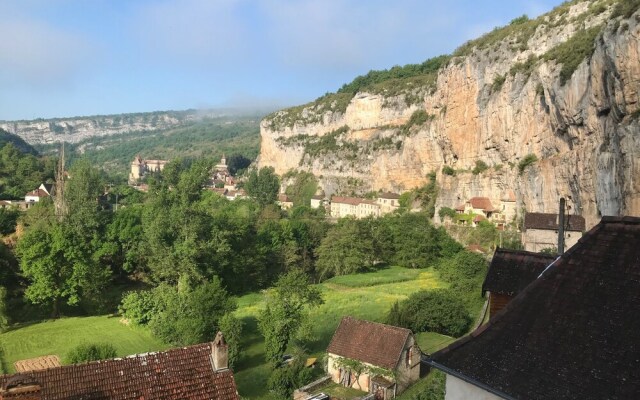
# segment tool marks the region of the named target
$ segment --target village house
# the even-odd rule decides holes
[[[557,257],[553,255],[530,252],[522,250],[510,250],[498,248],[494,254],[482,287],[482,293],[489,293],[489,306],[490,318],[492,318],[500,311],[516,296],[522,291],[542,273],[546,267],[552,263]]]
[[[146,160],[142,159],[138,154],[134,159],[131,164],[131,168],[128,180],[130,185],[134,185],[147,174],[157,172],[161,172],[165,166],[168,162],[164,160]]]
[[[228,349],[223,337],[220,332],[213,342],[159,352],[142,354],[121,358],[64,366],[0,376],[0,400],[42,400],[95,399],[110,400],[202,400],[206,399],[225,400],[239,400],[233,374],[228,368]]]
[[[354,217],[359,219],[369,217],[367,216],[372,216],[376,217],[380,215],[380,207],[375,201],[361,198],[349,197],[333,196],[331,199],[331,210],[330,215],[334,218]]]
[[[485,197],[473,197],[464,203],[456,207],[456,211],[459,213],[480,215],[487,219],[491,218],[492,214],[496,211],[493,206],[489,198]]]
[[[524,217],[524,229],[522,235],[522,243],[527,251],[539,252],[544,249],[552,249],[557,248],[558,242],[559,220],[558,214],[536,213],[526,213]],[[576,244],[585,230],[585,221],[584,217],[576,215],[569,215],[565,217],[564,238],[565,248],[569,248]]]
[[[42,199],[53,195],[54,188],[54,184],[48,184],[42,183],[38,188],[25,194],[25,203],[34,203],[38,202]]]
[[[312,209],[316,209],[321,207],[324,206],[324,196],[322,195],[314,195],[313,197],[312,195],[310,202],[310,206]]]
[[[500,202],[500,206],[498,212],[500,222],[505,223],[509,223],[515,220],[517,216],[517,206],[515,193],[511,190],[508,190],[502,197]]]
[[[293,208],[293,200],[287,195],[283,193],[279,194],[276,203],[282,208],[280,209],[287,210]]]
[[[599,224],[589,231],[571,248],[550,265],[494,318],[467,337],[462,338],[432,356],[427,363],[446,374],[446,400],[479,399],[529,399],[533,400],[578,399],[588,400],[613,399],[636,399],[640,393],[640,376],[637,372],[640,358],[638,340],[640,305],[640,217],[604,217]]]
[[[328,373],[334,382],[370,393],[375,394],[376,399],[383,400],[394,398],[420,378],[420,370],[421,352],[410,330],[393,326],[361,320],[350,317],[344,317],[337,328],[327,349]],[[354,369],[354,363],[359,366]]]
[[[398,209],[400,206],[399,202],[400,196],[399,194],[388,192],[378,194],[376,202],[380,207],[380,214],[382,215],[390,213]]]

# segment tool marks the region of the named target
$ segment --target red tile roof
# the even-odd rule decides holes
[[[352,205],[356,206],[363,202],[364,199],[357,198],[353,197],[346,197],[334,196],[330,199],[332,203],[339,203]]]
[[[343,317],[327,349],[328,353],[368,363],[372,365],[392,370],[396,368],[408,338],[412,334],[410,330],[393,326],[361,320],[350,317]]]
[[[527,229],[554,230],[558,230],[559,227],[558,214],[540,213],[526,213],[524,220],[524,228]],[[583,232],[585,231],[585,221],[584,217],[576,215],[569,215],[565,217],[565,230]]]
[[[389,192],[385,192],[378,195],[378,198],[387,199],[399,199],[400,197],[400,195],[396,193]]]
[[[110,399],[129,400],[206,400],[212,399],[231,400],[238,400],[235,382],[231,370],[214,371],[212,365],[212,343],[198,345],[161,352],[144,354],[124,358],[93,362],[19,374],[0,376],[0,400],[11,382],[22,378],[37,382],[41,388],[41,398],[48,400],[79,399],[105,400]],[[22,400],[32,398],[24,396],[9,396],[5,394],[5,398],[13,398]]]
[[[49,195],[45,190],[41,189],[36,189],[36,190],[29,192],[25,195],[25,197],[29,196],[36,197],[48,197]]]
[[[486,212],[490,212],[494,211],[494,207],[493,207],[489,198],[485,197],[473,197],[468,201],[474,209],[480,209]]]
[[[486,220],[486,219],[487,218],[482,215],[476,215],[473,220],[474,223],[476,223]]]
[[[500,397],[537,400],[542,399],[637,399],[640,393],[640,343],[638,334],[640,327],[640,218],[603,217],[602,221],[506,306],[494,319],[474,332],[435,354],[429,363],[471,383],[495,391]]]

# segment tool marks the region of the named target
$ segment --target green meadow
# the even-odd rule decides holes
[[[302,343],[310,356],[318,359],[316,371],[319,376],[322,372],[324,351],[341,318],[348,315],[382,323],[394,302],[404,299],[413,292],[424,289],[432,289],[444,287],[432,269],[421,270],[391,267],[375,272],[337,277],[318,284],[323,294],[324,304],[312,310],[310,316],[311,336]],[[96,317],[65,318],[18,327],[0,335],[0,344],[4,350],[2,361],[6,371],[13,372],[14,361],[46,355],[59,355],[63,360],[70,349],[82,343],[105,342],[113,344],[116,348],[119,356],[161,350],[169,347],[155,339],[145,328],[126,326],[119,322],[119,317],[100,316]],[[235,368],[235,375],[240,395],[244,398],[269,398],[266,383],[271,371],[264,358],[264,343],[257,327],[257,317],[264,304],[266,292],[247,294],[239,298],[236,316],[243,320],[244,326],[241,356]],[[433,333],[422,333],[417,336],[419,344],[425,351],[432,352],[451,342],[453,338]]]

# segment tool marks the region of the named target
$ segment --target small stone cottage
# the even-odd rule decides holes
[[[411,331],[403,328],[348,317],[344,317],[335,332],[327,350],[328,355],[328,372],[334,382],[375,394],[376,399],[383,400],[394,398],[420,378],[420,368],[421,352]]]

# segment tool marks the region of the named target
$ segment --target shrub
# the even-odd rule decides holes
[[[621,16],[624,18],[628,18],[632,16],[632,14],[640,8],[640,0],[619,0],[615,6],[612,13],[611,18],[615,18]]]
[[[553,60],[557,63],[562,65],[560,76],[561,85],[564,85],[571,77],[580,64],[587,58],[590,58],[595,49],[595,39],[602,30],[602,26],[596,26],[589,29],[581,30],[577,32],[568,40],[558,45],[550,50],[542,56],[544,60],[548,61]]]
[[[451,176],[455,176],[456,175],[456,171],[450,166],[445,165],[442,169],[443,174]]]
[[[447,207],[442,207],[438,212],[439,218],[440,216],[441,222],[447,216],[453,219],[455,218],[457,213],[454,209]]]
[[[455,292],[447,289],[425,290],[411,294],[408,299],[394,305],[387,317],[387,322],[392,323],[410,329],[414,332],[435,332],[446,335],[458,337],[467,332],[471,324],[472,320],[463,303]]]
[[[0,333],[4,332],[8,328],[9,324],[9,320],[7,315],[6,304],[6,295],[7,291],[4,287],[0,286]],[[1,361],[1,356],[0,359]]]
[[[494,80],[491,86],[491,93],[497,92],[500,91],[504,84],[506,80],[506,75],[497,75],[494,79]]]
[[[239,358],[240,350],[240,341],[242,336],[243,326],[243,322],[232,314],[228,313],[221,318],[219,322],[219,329],[223,334],[228,347],[228,359],[229,367],[232,369],[236,362]]]
[[[294,390],[308,383],[312,376],[312,370],[305,367],[306,356],[299,353],[294,356],[293,361],[287,364],[283,364],[273,370],[268,380],[267,385],[268,389],[276,394],[280,398],[286,399],[291,398]]]
[[[476,160],[475,165],[475,166],[472,171],[473,175],[477,175],[489,169],[489,167],[484,161],[480,160]]]
[[[519,173],[522,174],[527,167],[533,164],[539,160],[535,154],[528,154],[519,162],[518,167]]]
[[[106,343],[99,343],[95,344],[81,344],[70,350],[66,357],[66,363],[70,364],[74,364],[91,361],[95,361],[113,358],[116,357],[117,353],[113,345]]]

